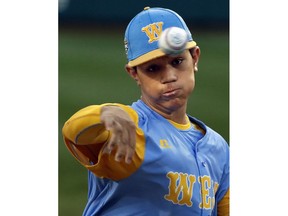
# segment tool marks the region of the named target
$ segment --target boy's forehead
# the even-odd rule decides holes
[[[189,56],[189,50],[184,50],[184,52],[180,54],[176,55],[166,55],[156,58],[150,60],[138,66],[145,66],[153,64],[166,64],[166,63],[171,61],[171,60],[179,58],[183,58],[187,56],[187,53]]]

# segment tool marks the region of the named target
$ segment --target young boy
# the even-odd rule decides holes
[[[75,113],[64,125],[63,132],[65,143],[72,155],[84,166],[89,170],[89,182],[88,201],[83,215],[132,216],[145,215],[149,216],[174,215],[229,215],[229,147],[223,138],[217,133],[200,121],[186,113],[188,99],[194,88],[195,76],[200,55],[200,49],[193,40],[190,32],[182,18],[173,11],[162,8],[151,8],[147,7],[130,21],[125,33],[125,47],[128,60],[126,71],[135,80],[141,91],[141,98],[130,106],[121,104],[113,103],[89,106]],[[183,29],[188,33],[188,40],[185,51],[176,55],[168,55],[160,50],[157,43],[162,32],[171,26]]]

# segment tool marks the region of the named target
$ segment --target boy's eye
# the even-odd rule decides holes
[[[149,65],[146,69],[147,72],[155,72],[159,70],[160,68],[158,65],[154,64],[153,65]]]
[[[172,61],[172,65],[175,66],[180,65],[183,61],[185,59],[181,58],[177,58]]]

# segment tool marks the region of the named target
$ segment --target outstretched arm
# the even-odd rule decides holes
[[[144,158],[145,148],[145,138],[143,132],[138,126],[138,115],[135,110],[128,106],[120,104],[104,104],[89,106],[78,111],[66,122],[62,130],[65,143],[71,154],[85,167],[99,177],[103,177],[115,180],[125,178],[132,174],[141,165]]]

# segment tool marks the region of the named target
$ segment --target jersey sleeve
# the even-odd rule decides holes
[[[229,147],[227,143],[225,141],[225,159],[223,158],[226,162],[226,164],[224,168],[222,177],[219,188],[216,193],[217,206],[217,210],[218,216],[229,216],[230,204],[230,194],[229,190],[230,186],[230,177],[229,179],[230,173],[230,165],[229,167],[230,162],[229,151]]]
[[[217,216],[229,216],[230,212],[230,193],[229,188],[228,190],[222,199],[217,205]]]
[[[138,126],[138,115],[134,109],[129,106],[114,103],[112,104],[92,105],[80,110],[71,117],[63,126],[62,132],[66,146],[72,155],[85,167],[99,177],[115,180],[120,180],[127,177],[136,171],[141,164],[144,158],[145,144],[143,131]],[[103,154],[103,146],[108,142],[111,136],[111,132],[107,131],[104,125],[101,121],[100,117],[101,107],[108,106],[118,106],[128,113],[131,119],[135,122],[136,128],[136,146],[135,153],[130,164],[126,164],[124,161],[118,162],[114,160],[116,151],[114,150],[109,154]]]

